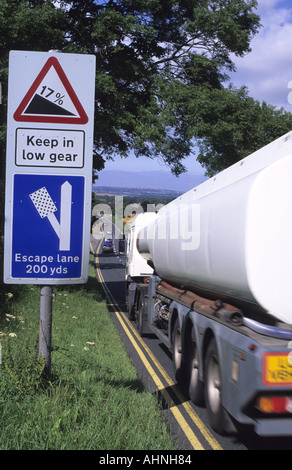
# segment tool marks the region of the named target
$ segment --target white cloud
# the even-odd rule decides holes
[[[237,72],[231,75],[231,80],[236,86],[247,85],[250,95],[257,99],[279,107],[285,107],[287,110],[292,111],[292,107],[288,102],[288,84],[292,79],[292,56],[291,52],[292,36],[292,6],[290,1],[272,0],[259,0],[257,12],[261,19],[262,28],[258,34],[252,39],[251,44],[252,52],[248,54],[243,58],[234,58],[234,62],[236,66]]]

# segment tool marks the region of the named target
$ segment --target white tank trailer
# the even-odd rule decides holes
[[[138,251],[150,264],[161,279],[175,285],[200,290],[219,299],[229,299],[230,303],[251,308],[256,308],[282,322],[292,324],[291,288],[292,284],[292,131],[285,135],[247,157],[176,199],[161,209],[154,220],[139,231],[137,242]]]
[[[196,405],[205,404],[210,424],[217,433],[238,429],[238,424],[250,427],[260,436],[292,436],[292,309],[290,298],[292,280],[292,137],[290,132],[171,202],[155,214],[139,214],[130,228],[127,241],[126,279],[128,315],[134,321],[141,336],[150,329],[172,352],[175,379]]]

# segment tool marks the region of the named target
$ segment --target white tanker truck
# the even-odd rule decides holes
[[[146,325],[172,350],[176,379],[187,391],[191,400],[198,405],[206,404],[211,426],[221,434],[234,423],[252,426],[259,436],[292,436],[292,131],[176,199],[155,213],[139,214],[131,225],[127,240],[126,280],[129,318],[136,320],[139,332],[143,335]]]

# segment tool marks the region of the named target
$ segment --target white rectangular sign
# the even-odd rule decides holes
[[[58,284],[83,283],[87,281],[89,256],[91,210],[95,75],[95,55],[67,54],[55,52],[40,52],[10,51],[9,63],[6,184],[4,283],[43,284]]]
[[[85,135],[84,131],[68,130],[36,129],[18,128],[16,131],[16,166],[25,166],[36,167],[40,166],[53,168],[57,167],[68,168],[83,168],[84,164],[84,143]]]

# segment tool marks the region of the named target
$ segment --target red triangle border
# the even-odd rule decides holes
[[[18,107],[13,116],[16,121],[25,122],[38,122],[43,123],[66,124],[68,123],[73,124],[86,124],[88,121],[88,117],[64,71],[56,57],[50,57],[47,61]],[[47,74],[51,67],[54,67],[61,81],[74,105],[80,117],[65,116],[27,115],[26,117],[23,113],[40,84]]]

